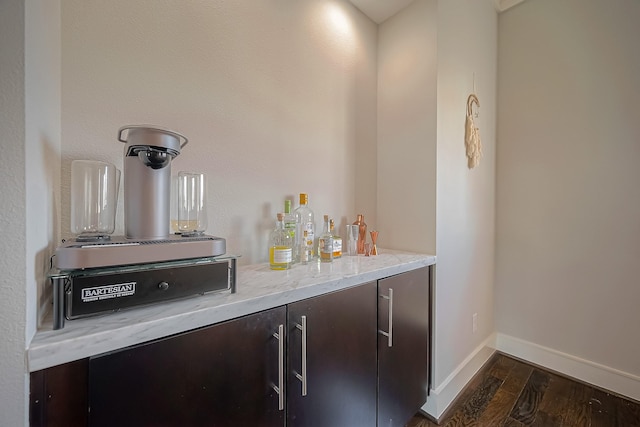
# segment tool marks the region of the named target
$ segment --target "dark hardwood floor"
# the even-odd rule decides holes
[[[497,352],[488,363],[479,371],[440,422],[440,426],[452,427],[457,426],[499,426],[510,427],[531,426],[554,427],[558,426],[613,427],[640,427],[640,404],[617,396],[512,358]],[[438,425],[423,416],[418,414],[408,422],[407,427],[432,427]]]

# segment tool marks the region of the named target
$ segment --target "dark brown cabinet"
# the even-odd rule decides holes
[[[377,341],[376,318],[376,281],[366,284],[294,303],[288,306],[288,358],[287,427],[331,427],[376,426]]]
[[[378,317],[379,334],[378,341],[378,427],[403,426],[426,401],[429,384],[429,327],[430,303],[429,268],[422,268],[378,281],[379,302]]]
[[[89,423],[90,427],[111,426],[241,426],[246,425],[283,426],[286,413],[288,426],[374,426],[376,418],[376,379],[377,375],[376,340],[376,282],[301,301],[293,304],[151,343],[93,358],[89,361]],[[285,369],[285,359],[288,363],[287,374],[280,380],[279,369]],[[286,393],[286,400],[280,401],[279,391]],[[279,357],[281,352],[287,351],[287,357]]]
[[[65,427],[83,427],[87,425],[88,414],[87,387],[88,359],[83,359],[31,373],[30,378],[30,426]]]
[[[333,427],[402,426],[426,401],[429,366],[429,267],[374,281],[151,342],[31,373],[31,426],[244,426]]]
[[[247,425],[284,426],[284,412],[279,410],[279,398],[272,385],[278,381],[279,358],[279,343],[274,334],[286,320],[286,307],[280,307],[213,326],[89,359],[89,426],[226,426],[233,427]]]

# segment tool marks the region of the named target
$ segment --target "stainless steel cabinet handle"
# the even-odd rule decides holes
[[[389,296],[384,295],[380,295],[380,297],[389,301],[388,332],[384,331],[380,329],[377,331],[384,336],[388,337],[388,347],[392,347],[393,343],[393,289],[389,287]]]
[[[301,381],[302,385],[302,396],[307,396],[307,327],[306,316],[301,316],[301,324],[296,324],[296,326],[302,333],[302,374],[295,373],[296,378]]]
[[[284,381],[284,335],[283,337],[284,329],[284,325],[280,324],[278,327],[278,332],[272,335],[278,340],[278,385],[271,385],[278,395],[279,403],[279,410],[284,410],[284,391],[283,387]]]

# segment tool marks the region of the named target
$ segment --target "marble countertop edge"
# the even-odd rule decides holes
[[[332,263],[311,263],[307,265],[297,265],[286,271],[271,271],[266,263],[238,267],[237,275],[237,293],[219,292],[130,309],[104,315],[69,321],[62,330],[51,330],[51,315],[39,329],[26,352],[28,368],[30,372],[85,358],[94,356],[226,321],[320,295],[434,264],[436,260],[435,256],[395,251],[386,251],[381,255],[373,257],[345,257]]]

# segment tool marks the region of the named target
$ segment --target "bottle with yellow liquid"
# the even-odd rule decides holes
[[[342,254],[342,240],[341,236],[340,236],[335,233],[334,224],[334,220],[330,218],[330,232],[333,238],[333,259],[336,259],[341,258]]]
[[[330,221],[328,215],[324,215],[324,226],[323,233],[319,236],[318,251],[321,262],[333,262],[333,237],[330,231]]]
[[[283,221],[285,230],[291,235],[292,239],[292,263],[295,263],[299,261],[299,253],[298,255],[299,247],[298,243],[300,233],[298,224],[296,219],[296,215],[292,212],[291,205],[292,204],[291,200],[285,200]]]
[[[292,247],[293,243],[291,235],[284,227],[284,213],[278,213],[277,216],[276,228],[271,232],[269,242],[269,258],[270,268],[273,270],[285,270],[290,268],[292,263]]]

